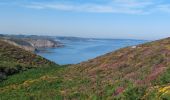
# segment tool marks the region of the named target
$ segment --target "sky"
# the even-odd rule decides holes
[[[42,35],[71,36],[84,37],[103,38],[107,38],[144,39],[151,40],[163,38],[170,37],[170,0],[0,0],[0,34],[27,34]]]

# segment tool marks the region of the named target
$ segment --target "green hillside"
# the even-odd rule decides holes
[[[74,65],[57,67],[53,67],[53,65],[48,67],[39,67],[35,69],[30,69],[21,73],[10,76],[5,80],[0,83],[0,99],[5,100],[141,100],[170,100],[170,38],[165,39],[140,45],[132,47],[123,48],[121,49],[82,63]],[[12,60],[8,60],[3,59],[1,60],[7,63],[11,61],[15,62],[16,59],[12,58]],[[26,55],[25,51],[21,51],[19,55]],[[27,55],[23,61],[24,61],[29,62],[28,58]],[[44,63],[47,60],[39,60],[38,62]],[[32,60],[26,65],[32,66]],[[19,60],[21,64],[25,64],[25,63]],[[12,52],[15,50],[12,50],[7,52]],[[10,57],[14,53],[10,53]],[[36,65],[40,65],[37,62]],[[11,59],[11,57],[7,58]]]
[[[31,68],[41,67],[46,66],[55,65],[54,63],[45,59],[30,52],[26,51],[22,49],[7,43],[2,40],[0,40],[0,81],[7,78],[6,77],[6,76],[14,74]]]

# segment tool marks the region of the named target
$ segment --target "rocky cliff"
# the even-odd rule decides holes
[[[30,51],[33,52],[36,51],[36,48],[29,44],[28,45],[25,45],[25,44],[20,44],[20,43],[24,43],[25,41],[22,41],[22,40],[17,40],[15,39],[15,41],[14,40],[9,40],[9,39],[2,39],[2,41],[4,41],[10,44],[22,48],[28,51]],[[17,43],[16,41],[18,41]],[[21,42],[19,43],[19,42]],[[26,42],[26,43],[28,43]]]
[[[51,40],[53,39],[43,38],[18,38],[8,37],[6,36],[2,38],[1,36],[1,38],[2,40],[11,44],[19,47],[25,49],[25,50],[35,52],[33,51],[38,51],[43,48],[54,48],[63,46],[63,44],[57,41]]]
[[[51,48],[56,47],[60,47],[63,45],[61,43],[53,40],[47,39],[25,39],[25,41],[28,41],[33,47],[38,48]]]

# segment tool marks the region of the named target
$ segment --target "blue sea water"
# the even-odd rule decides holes
[[[142,40],[137,40],[119,39],[89,39],[85,40],[60,40],[60,42],[64,43],[65,46],[60,48],[54,48],[48,49],[47,48],[48,52],[41,52],[37,54],[41,56],[42,56],[50,60],[62,65],[67,64],[75,64],[92,59],[98,56],[104,55],[105,54],[116,50],[124,47],[138,45],[136,44],[141,44],[146,42],[148,41]]]

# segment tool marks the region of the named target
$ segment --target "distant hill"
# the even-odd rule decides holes
[[[141,100],[170,100],[170,38],[160,40],[156,41],[147,43],[141,45],[123,48],[114,52],[109,53],[91,60],[74,65],[66,65],[69,67],[62,66],[61,68],[55,69],[55,67],[39,68],[26,71],[13,76],[11,76],[0,84],[0,96],[3,100],[16,99],[33,99],[40,100],[44,99],[61,100]],[[19,52],[22,53],[16,55],[25,55],[24,52]],[[4,57],[12,57],[8,55]],[[24,61],[28,61],[25,58]]]
[[[60,36],[56,36],[55,38],[60,41],[76,41],[74,42],[79,41],[87,41],[91,39],[92,38],[84,38],[78,37],[74,37]]]

